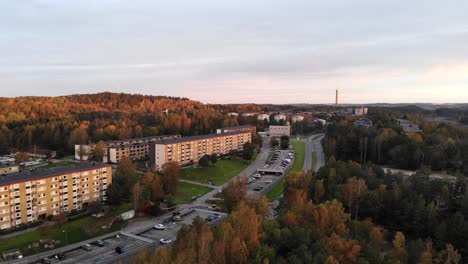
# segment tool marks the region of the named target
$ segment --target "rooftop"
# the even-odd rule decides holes
[[[142,140],[149,140],[164,137],[162,138],[173,137],[182,137],[179,135],[156,135],[154,136],[141,137],[133,138],[129,138],[125,139],[115,140],[104,141],[105,144],[120,143],[131,141]],[[85,146],[94,145],[97,143],[91,143],[89,144],[84,144]],[[128,145],[132,145],[130,144],[125,144]],[[135,144],[134,142],[133,144]]]
[[[13,163],[0,163],[0,168],[4,168],[17,166],[19,166]]]
[[[254,126],[250,125],[239,125],[237,126],[224,127],[222,128],[223,130],[230,129],[245,128],[254,128]]]
[[[225,136],[243,134],[247,133],[248,132],[240,131],[234,131],[236,132],[232,132],[216,134],[201,135],[197,136],[185,137],[171,139],[161,140],[154,143],[156,144],[164,144],[162,145],[168,144],[172,144],[184,142],[200,140]]]
[[[52,168],[48,169],[34,169],[30,170],[26,169],[19,172],[2,175],[0,177],[0,186],[20,182],[50,177],[54,176],[58,176],[75,172],[82,171],[97,169],[110,166],[106,164],[84,163],[82,164],[77,164],[73,166]]]

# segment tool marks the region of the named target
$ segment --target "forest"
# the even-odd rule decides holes
[[[203,219],[196,219],[193,224],[184,226],[179,233],[174,246],[160,248],[155,252],[140,251],[132,263],[324,263],[330,264],[345,263],[380,263],[384,264],[409,263],[465,263],[461,260],[466,258],[468,222],[466,220],[465,184],[430,181],[420,174],[413,180],[404,181],[400,176],[387,175],[376,167],[364,167],[354,162],[335,161],[332,156],[317,175],[302,172],[291,174],[286,178],[284,198],[279,210],[279,215],[275,220],[270,217],[269,202],[264,196],[255,198],[247,197],[242,179],[235,181],[223,191],[225,199],[229,204],[230,214],[226,221],[217,226],[208,226]]]
[[[184,136],[211,133],[217,128],[225,126],[238,125],[239,121],[225,115],[220,107],[214,107],[184,98],[107,93],[52,97],[34,97],[0,98],[0,154],[7,153],[10,148],[26,149],[34,145],[57,150],[59,154],[71,153],[73,145],[77,143],[84,143],[161,134],[180,134]],[[162,112],[168,109],[168,113]]]
[[[448,171],[452,173],[463,173],[468,176],[468,129],[460,126],[426,121],[418,116],[388,111],[383,111],[372,109],[367,117],[372,120],[374,125],[368,128],[353,125],[355,117],[338,117],[335,123],[327,126],[327,136],[324,142],[325,150],[328,156],[332,155],[341,160],[352,160],[362,163],[370,163],[391,166],[397,168],[415,170],[426,167],[436,171]],[[397,117],[408,119],[421,128],[423,133],[405,134],[396,121]]]

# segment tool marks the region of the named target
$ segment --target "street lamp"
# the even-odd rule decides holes
[[[119,238],[120,240],[120,246],[124,245],[123,244],[123,241],[121,237],[120,238],[119,234],[116,234],[116,238]]]
[[[68,232],[66,230],[62,230],[62,233],[65,233],[66,239],[66,244],[68,247]]]

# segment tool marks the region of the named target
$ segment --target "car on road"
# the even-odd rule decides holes
[[[205,219],[209,222],[216,220],[218,217],[217,216],[212,214],[213,215],[210,215]]]
[[[93,244],[99,247],[103,247],[105,244],[106,243],[102,240],[98,240],[93,243]]]
[[[168,238],[162,238],[161,240],[160,238],[160,243],[164,245],[164,244],[168,244],[172,243],[172,240]]]
[[[90,251],[92,250],[92,246],[90,244],[86,244],[81,247],[83,250]]]
[[[115,248],[115,250],[118,254],[122,254],[128,251],[128,248],[125,246],[119,246]]]
[[[154,227],[154,229],[159,230],[165,230],[165,226],[162,224],[156,224]]]
[[[261,186],[257,186],[259,187],[254,188],[254,191],[260,191],[264,188]]]

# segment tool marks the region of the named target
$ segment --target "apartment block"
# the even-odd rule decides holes
[[[211,155],[215,153],[219,155],[227,154],[232,150],[239,151],[243,149],[243,145],[247,142],[251,142],[251,131],[237,131],[235,132],[197,136],[165,140],[160,141],[153,143],[151,161],[156,167],[156,169],[161,169],[162,165],[170,161],[176,161],[183,166],[189,164],[196,163],[205,155]]]
[[[287,116],[286,118],[286,115],[282,114],[277,114],[279,115],[275,115],[274,118],[275,121],[278,122],[282,120],[286,120]]]
[[[294,123],[304,121],[304,116],[302,115],[293,115],[292,118],[292,122]]]
[[[289,125],[283,126],[275,126],[271,125],[270,127],[269,125],[269,136],[290,136],[291,131],[291,127]]]
[[[56,215],[70,212],[74,209],[78,210],[92,202],[106,200],[106,191],[108,186],[112,181],[112,166],[103,164],[81,164],[76,166],[48,169],[44,169],[24,170],[20,172],[0,176],[0,229],[6,229],[15,227],[21,224],[26,224],[45,218],[50,215]]]
[[[217,134],[225,133],[238,132],[245,132],[256,133],[256,128],[255,126],[247,125],[239,125],[241,126],[236,126],[226,127],[219,129],[217,129]]]
[[[7,174],[12,173],[19,172],[19,166],[15,164],[9,163],[2,163],[4,164],[0,164],[0,174]]]
[[[270,115],[268,114],[260,114],[257,116],[257,120],[258,120],[262,121],[266,119],[268,121],[269,121]]]
[[[180,138],[180,135],[161,135],[157,136],[153,136],[136,138],[117,140],[109,141],[105,141],[106,149],[105,155],[102,162],[117,163],[124,157],[129,157],[134,160],[142,159],[140,158],[145,157],[149,157],[150,146],[152,142],[160,140],[176,138]],[[75,159],[80,160],[88,160],[92,158],[96,144],[97,143],[87,144],[75,145]],[[144,150],[143,154],[139,153]]]

